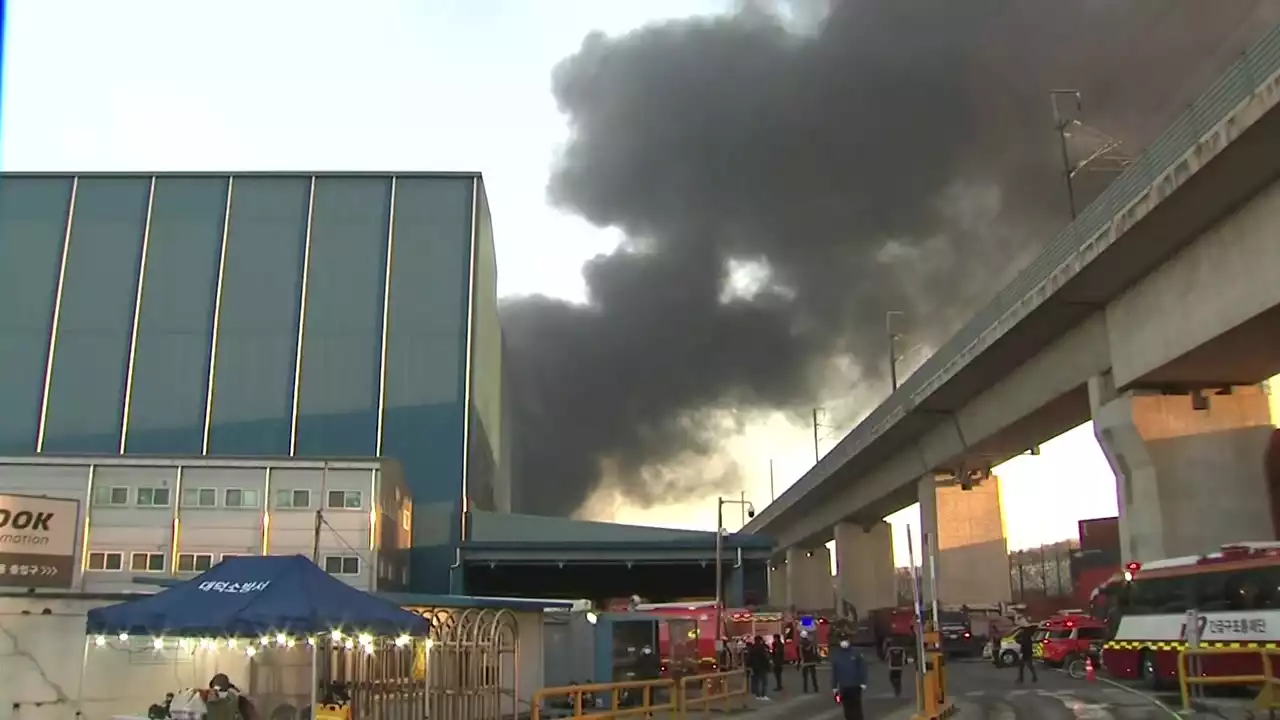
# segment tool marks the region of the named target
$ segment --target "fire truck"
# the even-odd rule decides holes
[[[724,608],[721,613],[723,635],[734,648],[741,641],[749,641],[758,635],[771,643],[774,635],[783,637],[785,655],[789,663],[798,660],[799,632],[806,631],[825,657],[828,640],[828,623],[826,617],[742,608]],[[712,601],[669,603],[635,603],[631,606],[635,611],[676,617],[693,621],[699,667],[708,671],[718,667],[720,660],[716,642],[715,621],[716,602]],[[659,630],[659,650],[665,668],[671,661],[674,646],[686,641],[686,637],[670,638],[672,624],[668,624]]]
[[[873,647],[879,657],[884,659],[891,644],[905,645],[910,653],[915,646],[915,618],[913,609],[909,607],[886,607],[870,610],[865,619],[859,623],[854,635],[854,644]],[[967,655],[980,655],[983,650],[983,639],[974,637],[971,615],[967,608],[963,610],[948,607],[939,611],[939,629],[944,651],[948,656]],[[930,617],[927,609],[925,617]]]
[[[1159,689],[1176,682],[1178,653],[1187,647],[1187,612],[1195,609],[1200,647],[1240,648],[1242,652],[1202,656],[1200,669],[1205,676],[1261,674],[1261,657],[1250,649],[1280,647],[1280,542],[1242,542],[1223,546],[1215,553],[1125,565],[1125,570],[1094,591],[1091,603],[1094,614],[1105,622],[1113,637],[1103,648],[1103,662],[1107,671],[1118,678],[1142,680]]]

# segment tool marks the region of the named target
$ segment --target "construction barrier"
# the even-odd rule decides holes
[[[1280,656],[1280,648],[1232,648],[1214,647],[1212,648],[1190,648],[1182,650],[1177,657],[1177,670],[1183,710],[1192,710],[1191,689],[1192,685],[1203,686],[1236,685],[1260,685],[1261,690],[1255,701],[1255,709],[1272,711],[1280,708],[1280,691],[1276,690],[1280,683],[1274,675],[1274,657]],[[1220,655],[1249,655],[1258,654],[1262,670],[1259,674],[1222,676],[1191,675],[1189,669],[1189,660],[1193,657]]]
[[[679,712],[679,697],[674,679],[601,683],[544,688],[536,692],[532,699],[531,720],[541,720],[545,718],[591,718],[597,720],[610,720],[633,717],[640,718],[655,717],[657,713],[667,713],[667,717],[677,717]]]
[[[679,680],[678,704],[682,715],[694,710],[705,712],[719,709],[728,714],[733,708],[746,709],[749,695],[747,675],[743,669],[683,677]]]

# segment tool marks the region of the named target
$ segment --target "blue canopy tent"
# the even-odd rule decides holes
[[[159,648],[163,638],[263,638],[273,636],[310,636],[314,645],[323,645],[323,638],[336,632],[348,635],[388,637],[408,636],[427,637],[430,625],[426,619],[393,603],[361,591],[329,575],[303,555],[230,557],[190,581],[141,598],[88,611],[87,634],[99,636],[95,644],[103,645],[103,635],[153,635]],[[312,708],[315,703],[317,665],[313,653]]]
[[[286,556],[245,556],[228,558],[190,581],[146,597],[88,611],[87,633],[193,637],[260,637],[270,634],[313,635],[336,630],[380,636],[412,635],[425,636],[430,625],[423,617],[361,591],[329,575],[303,555]]]

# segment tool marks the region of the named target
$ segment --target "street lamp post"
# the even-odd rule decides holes
[[[715,534],[715,629],[717,646],[724,642],[727,649],[726,637],[722,626],[723,604],[723,567],[722,562],[725,530],[723,515],[723,509],[725,505],[739,505],[743,507],[748,518],[753,518],[755,514],[755,509],[751,502],[744,499],[735,500],[717,497],[717,516]]]

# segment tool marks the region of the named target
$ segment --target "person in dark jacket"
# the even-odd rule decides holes
[[[816,667],[820,659],[818,648],[807,632],[802,631],[798,648],[798,652],[801,669],[803,689],[805,693],[809,692],[810,683],[812,683],[812,692],[819,692],[816,671]]]
[[[1038,682],[1038,679],[1034,662],[1034,635],[1036,628],[1031,622],[1024,621],[1017,633],[1020,655],[1018,669],[1018,677],[1016,682],[1020,684],[1024,682],[1024,671],[1029,668],[1032,682]]]
[[[889,678],[895,697],[901,697],[902,691],[902,679],[907,657],[907,651],[901,642],[895,642],[889,646],[886,656],[886,661],[889,668]]]
[[[782,637],[778,634],[774,634],[772,639],[771,652],[771,657],[772,669],[775,680],[775,692],[783,692],[782,676],[784,668],[786,664],[785,647]]]
[[[767,691],[767,683],[771,662],[769,649],[761,636],[756,636],[747,651],[746,664],[747,669],[750,674],[751,691],[753,696],[761,700],[768,700]]]
[[[833,692],[840,702],[845,720],[864,720],[862,697],[868,679],[867,664],[860,652],[850,646],[849,640],[842,638],[837,649],[833,650],[830,659]]]

